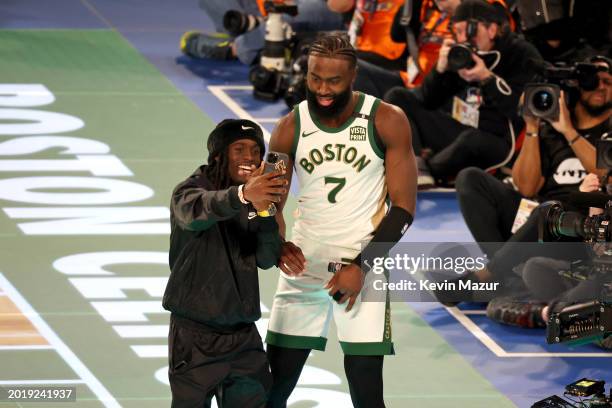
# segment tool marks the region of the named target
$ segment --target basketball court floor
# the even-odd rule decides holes
[[[215,123],[228,116],[255,119],[269,131],[286,111],[283,103],[263,103],[252,99],[246,68],[235,62],[196,62],[182,56],[178,48],[180,35],[186,30],[212,30],[212,24],[193,0],[3,0],[0,4],[0,280],[0,387],[45,386],[76,387],[76,402],[41,403],[0,401],[1,407],[169,407],[170,393],[167,377],[167,336],[169,316],[160,305],[168,274],[169,200],[172,188],[194,170],[205,158],[204,141]],[[529,331],[492,324],[480,308],[445,308],[435,304],[395,302],[392,313],[396,355],[385,360],[385,400],[390,408],[411,407],[526,407],[548,395],[562,393],[564,385],[586,376],[612,381],[611,354],[589,345],[576,348],[545,345],[544,330]],[[313,352],[289,403],[292,408],[334,408],[351,407],[340,348],[332,333],[326,352]],[[453,193],[419,193],[416,221],[403,239],[414,242],[471,242],[471,237],[461,217]],[[264,332],[279,271],[261,271],[263,317],[257,326]]]

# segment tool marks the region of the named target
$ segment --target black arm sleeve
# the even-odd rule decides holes
[[[413,221],[413,216],[407,211],[400,207],[393,206],[381,222],[373,238],[358,256],[351,262],[361,267],[366,274],[373,264],[373,258],[385,257],[391,249],[401,238]]]
[[[259,217],[259,228],[257,234],[257,241],[256,256],[257,266],[263,269],[268,269],[273,266],[277,265],[281,254],[281,239],[278,225],[274,217]]]
[[[171,212],[177,224],[183,228],[190,230],[205,230],[211,227],[214,223],[231,218],[238,214],[242,204],[238,197],[238,189],[235,185],[224,190],[207,190],[200,185],[191,177],[176,187],[172,195],[171,206]]]

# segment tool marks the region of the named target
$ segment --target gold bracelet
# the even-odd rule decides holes
[[[525,132],[525,135],[529,137],[538,137],[538,133],[537,131],[535,132]]]
[[[262,211],[258,211],[257,214],[258,216],[263,217],[268,217],[272,216],[268,210],[264,210]]]

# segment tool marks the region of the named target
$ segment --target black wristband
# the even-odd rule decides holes
[[[413,221],[413,216],[407,211],[400,207],[392,206],[379,225],[377,230],[372,239],[364,249],[352,262],[360,267],[364,273],[368,273],[374,258],[387,255],[388,251],[400,240]],[[371,248],[377,243],[375,251]]]

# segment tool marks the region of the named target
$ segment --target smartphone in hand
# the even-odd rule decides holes
[[[264,166],[264,174],[266,174],[276,170],[280,171],[287,170],[287,166],[289,158],[287,154],[278,152],[269,151],[266,156]]]

